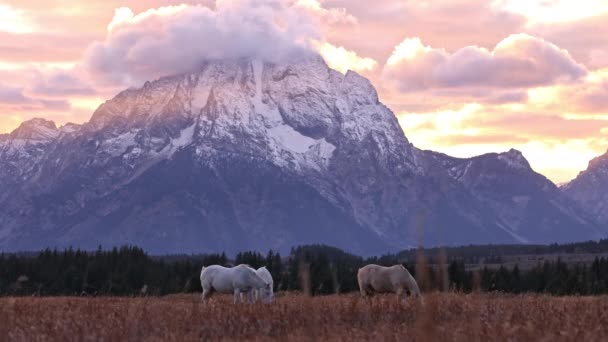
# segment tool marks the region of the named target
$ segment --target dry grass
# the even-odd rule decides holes
[[[204,304],[195,295],[182,295],[157,298],[0,298],[0,339],[8,341],[183,341],[206,340],[274,340],[289,341],[312,340],[426,341],[431,340],[480,341],[499,340],[522,341],[554,341],[558,340],[599,341],[608,336],[608,297],[552,297],[531,295],[515,296],[480,294],[437,294],[426,295],[424,308],[413,301],[405,303],[397,301],[394,296],[377,296],[371,300],[364,300],[354,295],[346,295],[312,298],[299,295],[280,296],[272,305],[256,304],[232,305],[230,296],[219,296]]]

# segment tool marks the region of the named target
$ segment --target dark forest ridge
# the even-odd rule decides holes
[[[199,278],[202,266],[218,264],[228,266],[244,263],[257,268],[265,265],[274,279],[275,291],[302,291],[315,295],[321,295],[357,291],[356,273],[359,268],[370,263],[388,266],[401,263],[415,276],[423,291],[445,290],[457,290],[468,292],[475,290],[511,292],[538,292],[558,295],[575,294],[608,294],[608,257],[599,251],[606,250],[607,240],[564,246],[543,246],[522,252],[545,252],[554,254],[536,254],[543,256],[552,255],[558,258],[538,258],[531,262],[527,258],[515,263],[507,254],[516,252],[507,246],[500,246],[499,253],[487,254],[490,246],[471,246],[444,250],[436,249],[419,252],[409,251],[397,255],[363,258],[332,247],[320,245],[301,246],[293,249],[286,257],[271,251],[264,255],[257,252],[243,252],[230,259],[224,254],[193,255],[150,257],[142,249],[135,247],[123,247],[105,251],[85,252],[78,250],[53,251],[48,250],[28,255],[0,254],[0,295],[161,295],[173,293],[201,291]],[[589,250],[588,259],[571,262],[560,257],[576,255],[568,252],[580,252]],[[311,281],[304,287],[303,276]]]
[[[403,250],[397,253],[389,253],[375,256],[379,258],[391,256],[403,260],[413,260],[421,253],[428,257],[438,256],[442,254],[450,258],[486,258],[522,255],[561,254],[597,254],[608,253],[608,239],[603,239],[561,244],[497,244],[450,246],[445,246],[426,248],[422,247]],[[313,253],[318,252],[326,253],[330,255],[348,255],[354,257],[359,256],[336,247],[320,244],[298,246],[291,249],[291,253],[296,250],[304,249]],[[153,259],[169,261],[180,261],[188,259],[199,259],[214,253],[197,253],[185,254],[181,253],[169,254],[147,254]],[[43,251],[2,252],[1,255],[14,255],[22,257],[34,257]],[[79,250],[84,253],[93,254],[99,250],[106,251],[112,250],[100,247],[95,250]],[[246,251],[237,253],[241,254]],[[247,251],[251,253],[257,252]]]

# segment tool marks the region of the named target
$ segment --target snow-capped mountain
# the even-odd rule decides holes
[[[379,253],[417,245],[504,242],[544,242],[597,238],[595,224],[571,212],[571,206],[549,181],[531,171],[522,155],[502,154],[485,163],[486,155],[466,161],[416,149],[406,139],[393,113],[380,102],[370,81],[351,71],[344,75],[329,68],[319,56],[281,65],[249,60],[209,62],[193,73],[163,78],[136,89],[125,90],[98,108],[88,123],[57,128],[54,123],[38,119],[26,122],[11,134],[0,139],[0,183],[7,185],[0,197],[0,250],[19,250],[68,245],[89,248],[133,242],[155,253],[191,252],[274,248],[284,250],[294,245],[321,242],[364,254]],[[533,185],[534,195],[515,191]]]
[[[588,212],[598,222],[604,226],[608,225],[608,194],[606,190],[608,187],[608,153],[597,157],[590,161],[588,167],[585,171],[580,172],[578,176],[573,180],[565,185],[561,188],[563,192],[575,201]]]
[[[487,209],[491,211],[499,227],[510,234],[514,240],[521,243],[538,242],[566,242],[584,238],[597,239],[605,237],[605,231],[586,215],[580,207],[561,192],[557,186],[546,178],[532,170],[529,164],[520,151],[513,149],[503,153],[491,153],[471,158],[455,158],[442,154],[428,151],[427,153],[441,162],[453,178],[461,183],[477,198],[485,203]]]

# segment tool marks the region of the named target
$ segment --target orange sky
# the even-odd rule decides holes
[[[409,140],[419,147],[464,157],[493,151],[500,152],[513,147],[522,151],[534,168],[556,182],[568,181],[587,166],[588,160],[608,150],[608,1],[600,0],[503,0],[375,1],[372,7],[368,0],[281,0],[133,1],[96,0],[80,1],[0,0],[0,133],[9,132],[24,120],[34,117],[50,118],[59,124],[87,121],[97,106],[123,88],[173,72],[182,72],[204,57],[231,56],[244,53],[279,54],[302,43],[322,54],[331,66],[343,72],[351,68],[371,79],[385,104],[395,112]]]

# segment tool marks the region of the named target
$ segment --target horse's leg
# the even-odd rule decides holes
[[[368,300],[371,300],[374,295],[374,288],[370,285],[366,286],[363,286],[360,290],[362,296]]]
[[[395,290],[397,297],[403,301],[404,303],[407,302],[407,291],[403,289],[405,288],[399,287]]]
[[[206,291],[204,287],[203,290],[201,294],[201,299],[203,302],[206,298]]]
[[[241,303],[243,303],[247,301],[247,297],[249,293],[245,290],[244,290],[240,292],[240,296],[239,299]]]
[[[213,290],[212,288],[210,289],[203,289],[203,290],[202,297],[201,295],[203,301],[208,300],[211,296],[213,294]]]
[[[237,304],[238,300],[239,302],[240,296],[240,291],[237,287],[235,290],[234,288],[234,295],[233,304]]]
[[[256,299],[255,298],[256,293],[254,292],[257,290],[251,289],[250,296],[250,301],[252,304],[255,303]]]

